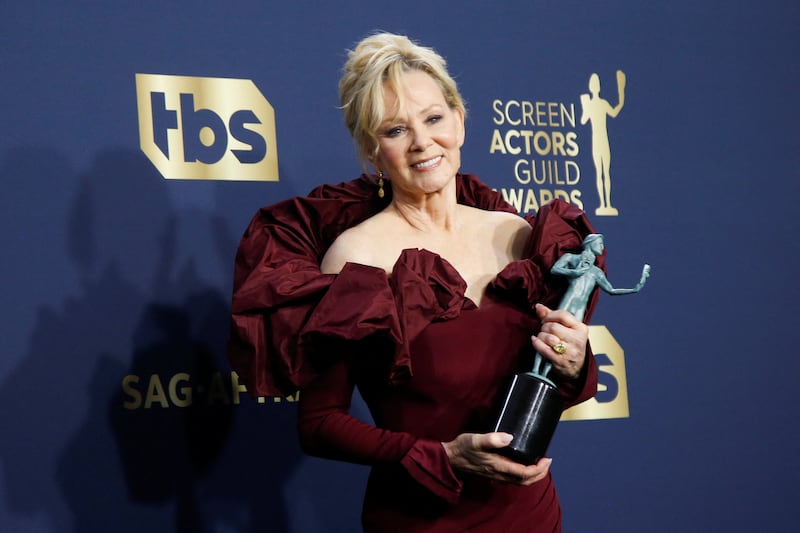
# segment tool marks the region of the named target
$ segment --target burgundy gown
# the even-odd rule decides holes
[[[257,395],[288,395],[301,388],[298,421],[299,440],[306,453],[372,466],[361,513],[364,531],[509,532],[561,531],[561,511],[551,476],[526,488],[452,470],[441,443],[465,432],[490,432],[497,399],[514,373],[531,370],[534,353],[530,342],[540,325],[532,307],[539,302],[555,308],[565,287],[564,280],[548,275],[549,267],[561,254],[581,248],[581,241],[592,229],[582,210],[556,200],[528,219],[533,229],[524,259],[508,264],[490,284],[479,308],[463,294],[467,284],[445,259],[424,249],[404,250],[389,277],[381,268],[349,263],[337,275],[321,274],[318,265],[327,248],[341,232],[383,209],[390,198],[379,199],[369,175],[349,183],[315,189],[308,197],[296,198],[259,210],[244,235],[236,259],[229,358],[251,392]],[[478,208],[514,212],[513,207],[471,175],[458,175],[458,202]],[[578,379],[556,381],[569,406],[592,397],[597,387],[597,368],[590,355]],[[355,386],[369,408],[375,425],[357,420],[348,413]],[[597,295],[586,308],[588,321]]]

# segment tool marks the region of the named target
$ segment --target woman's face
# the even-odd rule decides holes
[[[449,108],[439,86],[433,78],[425,72],[413,70],[403,76],[401,85],[403,93],[404,109],[397,110],[397,96],[388,84],[384,86],[385,118],[378,130],[378,152],[372,163],[390,178],[395,199],[405,196],[411,198],[439,191],[452,182],[460,167],[460,149],[464,141],[464,119],[462,111]]]

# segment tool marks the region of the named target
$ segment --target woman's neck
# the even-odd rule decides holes
[[[459,228],[458,207],[454,191],[444,190],[435,193],[422,195],[412,198],[401,195],[393,195],[393,201],[388,208],[397,216],[404,221],[412,228],[419,231],[433,233],[442,232],[446,233],[455,231]]]

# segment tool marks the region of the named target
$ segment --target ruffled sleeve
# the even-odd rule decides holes
[[[242,238],[237,252],[234,271],[231,324],[228,353],[232,365],[252,394],[262,396],[290,395],[316,375],[309,362],[296,352],[298,333],[309,317],[315,305],[331,284],[335,276],[321,274],[319,267],[320,260],[330,244],[346,228],[357,224],[386,206],[375,194],[368,177],[363,176],[357,180],[337,186],[321,186],[305,197],[293,198],[259,210],[251,221]]]
[[[329,334],[356,339],[360,335],[380,333],[399,343],[393,373],[396,380],[411,371],[403,360],[403,318],[391,310],[383,271],[356,268],[336,275],[321,274],[319,264],[326,251],[339,234],[382,210],[391,200],[390,195],[378,198],[373,177],[365,175],[344,184],[320,186],[305,197],[297,197],[260,209],[251,221],[241,240],[235,261],[231,323],[228,352],[229,360],[251,393],[260,396],[288,395],[307,385],[331,362],[323,360],[326,354],[314,349],[314,339]],[[502,197],[471,175],[459,175],[457,182],[458,202],[489,210],[515,211]],[[345,306],[334,308],[337,298],[322,299],[332,290],[337,296],[347,293],[349,288],[357,288],[361,298],[374,298],[374,305],[360,306],[350,311],[358,316],[341,313]],[[319,327],[337,313],[342,317],[338,322]]]

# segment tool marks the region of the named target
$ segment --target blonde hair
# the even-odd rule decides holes
[[[359,156],[363,165],[378,153],[377,131],[384,118],[384,81],[397,96],[400,110],[403,106],[401,84],[402,75],[411,70],[423,71],[432,77],[441,89],[447,104],[451,109],[459,110],[466,116],[465,105],[455,82],[447,71],[445,59],[431,48],[421,46],[405,36],[389,33],[375,33],[365,38],[349,51],[339,84],[339,95],[346,125],[359,149]]]

